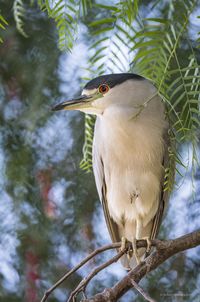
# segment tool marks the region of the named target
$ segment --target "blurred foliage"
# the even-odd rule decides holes
[[[5,30],[5,26],[9,24],[7,22],[1,14],[0,13],[0,28],[4,30]],[[0,38],[0,43],[4,42],[3,41],[1,37]]]
[[[52,116],[50,105],[54,103],[56,99],[62,97],[59,87],[61,81],[59,73],[59,67],[60,53],[57,48],[54,27],[47,17],[35,7],[31,8],[26,19],[30,18],[27,39],[17,33],[12,12],[12,4],[7,1],[1,1],[1,8],[10,26],[3,33],[4,42],[0,50],[1,62],[0,62],[1,150],[2,162],[1,191],[5,193],[2,197],[1,203],[5,203],[5,207],[10,205],[8,220],[1,212],[1,231],[0,240],[3,245],[6,237],[14,242],[8,243],[5,253],[12,249],[13,260],[1,258],[1,262],[5,261],[6,270],[1,272],[0,301],[23,301],[37,301],[43,292],[37,290],[43,287],[43,280],[50,280],[55,281],[71,264],[71,257],[80,250],[87,251],[92,247],[93,234],[90,227],[96,198],[95,187],[91,175],[83,176],[83,172],[79,170],[83,140],[80,130],[84,128],[84,121],[82,116],[78,115],[72,116]],[[73,287],[74,281],[81,278],[77,274],[70,282],[69,288]],[[64,201],[61,207],[58,195],[60,190]],[[67,141],[62,148],[61,140],[65,136]],[[76,137],[76,141],[71,144],[71,137]],[[12,277],[16,283],[8,280]],[[64,78],[65,85],[69,84]],[[86,210],[86,215],[81,214]],[[86,239],[81,241],[82,236]],[[9,274],[10,269],[13,274]],[[52,130],[55,134],[51,135]]]
[[[0,9],[3,19],[0,16],[0,26],[3,43],[0,48],[0,122],[1,126],[0,141],[0,168],[1,172],[0,185],[1,194],[0,209],[0,301],[37,302],[45,289],[49,287],[71,267],[98,245],[109,241],[105,228],[92,174],[87,174],[78,167],[82,157],[82,147],[84,143],[84,127],[86,129],[85,162],[87,168],[91,166],[91,131],[94,121],[90,119],[85,127],[84,115],[77,113],[51,113],[51,104],[71,94],[78,94],[82,83],[81,76],[88,78],[104,72],[133,70],[137,66],[142,70],[142,58],[149,55],[142,49],[137,50],[139,55],[134,59],[139,43],[146,43],[142,47],[150,47],[149,56],[152,51],[152,43],[162,44],[164,34],[162,28],[169,25],[161,20],[169,18],[175,19],[177,14],[183,16],[181,9],[173,8],[175,1],[166,1],[162,6],[156,1],[126,1],[120,2],[116,5],[100,4],[85,0],[75,4],[77,26],[82,30],[78,42],[78,55],[85,51],[83,66],[88,67],[86,71],[81,70],[79,61],[68,53],[64,55],[58,50],[56,29],[52,18],[58,23],[55,7],[47,7],[48,1],[14,1],[0,0]],[[180,255],[166,263],[141,283],[156,301],[198,301],[200,296],[199,263],[199,255],[198,251]],[[176,193],[167,217],[161,230],[161,237],[165,238],[179,235],[199,227],[199,191],[193,204],[186,202],[190,197],[190,186],[187,182],[192,170],[188,169],[188,173],[180,193]],[[177,61],[175,55],[170,63],[173,92],[177,73],[189,77],[195,72],[199,56],[192,42],[194,53],[192,57],[187,39],[181,39],[176,55],[181,66],[176,73]],[[49,301],[66,301],[66,295],[89,270],[109,256],[100,256],[86,268],[77,273],[50,297]],[[102,289],[106,286],[110,286],[125,273],[117,263],[113,269],[108,269],[97,277],[88,289],[90,294]],[[152,22],[156,22],[155,29],[160,32],[161,38],[156,34],[147,41],[139,41],[144,38],[141,26],[145,26],[145,32],[151,31]],[[132,291],[121,298],[121,302],[137,301],[144,300]],[[156,81],[162,78],[162,73],[158,75],[157,65],[143,71],[153,73],[148,76],[156,77]],[[194,91],[199,90],[198,73],[193,82]],[[194,29],[190,20],[187,28],[188,34],[192,37]],[[149,20],[149,7],[154,11],[156,20]],[[198,186],[199,168],[194,175],[194,185]],[[70,43],[75,43],[72,36],[65,34]],[[57,1],[57,9],[62,8],[62,1]],[[191,81],[184,86],[191,91]],[[139,60],[138,65],[133,65],[133,60]],[[159,50],[159,58],[164,54]],[[27,37],[20,34],[21,29]],[[167,37],[169,45],[172,38]],[[67,45],[61,37],[61,43]],[[174,40],[177,35],[172,32]],[[144,24],[140,23],[148,17]],[[89,64],[85,63],[89,56]],[[181,102],[177,106],[182,107]]]

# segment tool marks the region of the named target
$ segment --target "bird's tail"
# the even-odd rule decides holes
[[[121,262],[121,263],[126,270],[129,270],[135,267],[136,267],[137,263],[135,257],[133,257],[129,258],[128,255],[126,255],[126,254],[122,256],[120,260]]]
[[[133,256],[135,255],[131,255],[131,256],[127,254],[126,254],[122,256],[120,260],[122,265],[123,265],[126,270],[129,270],[135,268],[137,266],[137,262],[135,257]],[[146,250],[145,248],[142,248],[138,249],[138,255],[141,261],[143,261],[146,256]]]

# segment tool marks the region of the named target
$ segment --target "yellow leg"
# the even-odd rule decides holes
[[[141,238],[141,240],[146,240],[147,244],[146,252],[149,253],[151,251],[152,243],[151,245],[151,240],[148,236],[146,237]]]
[[[120,250],[123,251],[126,247],[126,243],[127,239],[124,237],[122,237],[121,240],[121,245]]]
[[[136,222],[136,232],[135,237],[132,242],[133,247],[134,255],[138,264],[141,263],[141,258],[138,254],[136,243],[137,240],[146,240],[147,244],[146,253],[149,253],[151,249],[151,241],[149,237],[148,236],[144,237],[142,237],[142,233],[143,227],[142,219],[137,219]]]
[[[134,257],[135,257],[137,264],[140,264],[141,262],[141,260],[138,254],[137,247],[136,242],[137,244],[137,239],[135,238],[133,238],[132,243]]]

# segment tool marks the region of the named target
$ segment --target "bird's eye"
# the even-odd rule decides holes
[[[104,94],[108,92],[110,88],[107,84],[103,84],[99,86],[99,92],[102,94]]]

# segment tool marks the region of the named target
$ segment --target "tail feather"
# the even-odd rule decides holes
[[[122,256],[120,260],[121,263],[127,271],[128,270],[135,268],[137,266],[137,262],[135,257],[134,256],[130,257],[126,254]],[[144,248],[140,248],[142,249],[138,249],[138,255],[141,261],[143,261],[146,257],[146,249]]]

